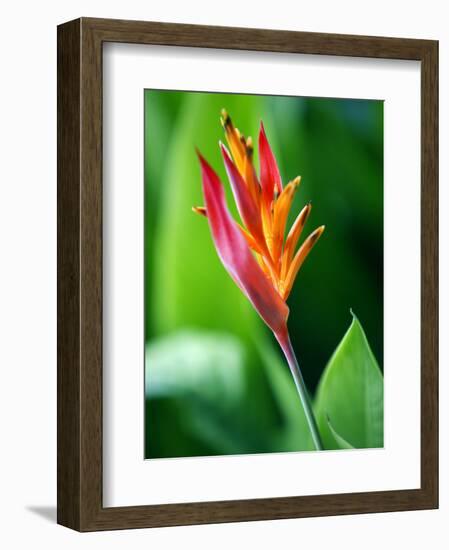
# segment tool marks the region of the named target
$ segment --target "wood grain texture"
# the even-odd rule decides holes
[[[83,18],[58,27],[58,523],[81,531],[132,528],[379,512],[436,508],[438,504],[438,194],[438,42],[424,40],[355,36],[128,21]],[[104,508],[102,504],[102,74],[102,45],[104,41],[276,52],[419,60],[422,67],[422,200],[421,204],[422,248],[421,417],[421,489],[410,490],[163,505]]]
[[[438,42],[432,42],[427,49],[421,63],[421,483],[422,489],[430,494],[437,508],[438,502]]]
[[[80,21],[75,21],[58,28],[57,133],[58,162],[57,167],[57,255],[58,277],[57,300],[57,387],[58,395],[57,418],[57,475],[58,479],[57,496],[58,501],[57,514],[58,522],[76,529],[80,528],[80,464],[79,447],[81,438],[80,425],[80,333],[80,251],[79,247],[80,213],[80,80]]]

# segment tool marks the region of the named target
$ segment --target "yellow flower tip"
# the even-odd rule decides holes
[[[245,144],[245,148],[247,156],[250,158],[252,157],[254,149],[252,137],[248,137],[246,140]]]
[[[205,217],[207,217],[207,211],[205,207],[197,207],[193,206],[192,209],[193,212],[197,214],[201,215]]]
[[[310,236],[310,247],[312,247],[322,234],[323,233],[325,229],[325,225],[323,225],[314,230]]]
[[[221,114],[221,118],[220,118],[222,126],[225,131],[227,135],[231,135],[236,132],[236,130],[233,125],[231,118],[227,111],[224,109],[222,109]],[[238,134],[238,129],[237,132]]]
[[[280,195],[284,194],[285,198],[288,194],[291,198],[300,184],[301,180],[301,176],[299,176],[292,180],[291,180],[281,193]],[[290,204],[289,207],[291,206]]]
[[[301,180],[301,176],[297,176],[293,181],[293,187],[296,188],[300,185]]]

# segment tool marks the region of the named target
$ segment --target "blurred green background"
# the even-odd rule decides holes
[[[288,302],[290,309],[289,330],[310,394],[314,393],[322,371],[351,322],[350,308],[358,315],[381,369],[383,354],[383,101],[290,97],[146,90],[144,95],[145,109],[145,328],[146,350],[145,373],[145,458],[293,451],[310,449],[311,441],[302,421],[302,410],[290,375],[272,335],[223,268],[214,249],[206,219],[192,213],[192,205],[204,205],[196,146],[219,174],[226,189],[230,208],[235,211],[217,142],[225,139],[219,118],[222,107],[228,111],[237,127],[256,142],[262,119],[285,183],[300,174],[303,178],[292,208],[290,224],[305,203],[312,200],[313,207],[303,235],[324,223],[327,229],[300,271]],[[258,168],[257,146],[254,159]]]

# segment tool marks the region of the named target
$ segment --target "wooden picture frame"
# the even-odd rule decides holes
[[[134,528],[350,514],[437,508],[438,501],[438,42],[427,40],[354,36],[100,19],[82,18],[58,26],[58,435],[58,523],[80,531]],[[209,502],[104,508],[102,501],[102,46],[104,42],[117,42],[357,57],[415,60],[421,61],[421,255],[421,489]]]

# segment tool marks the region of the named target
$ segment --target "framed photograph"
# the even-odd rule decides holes
[[[289,518],[438,508],[438,43],[434,41],[82,18],[58,26],[58,523],[82,531]]]

